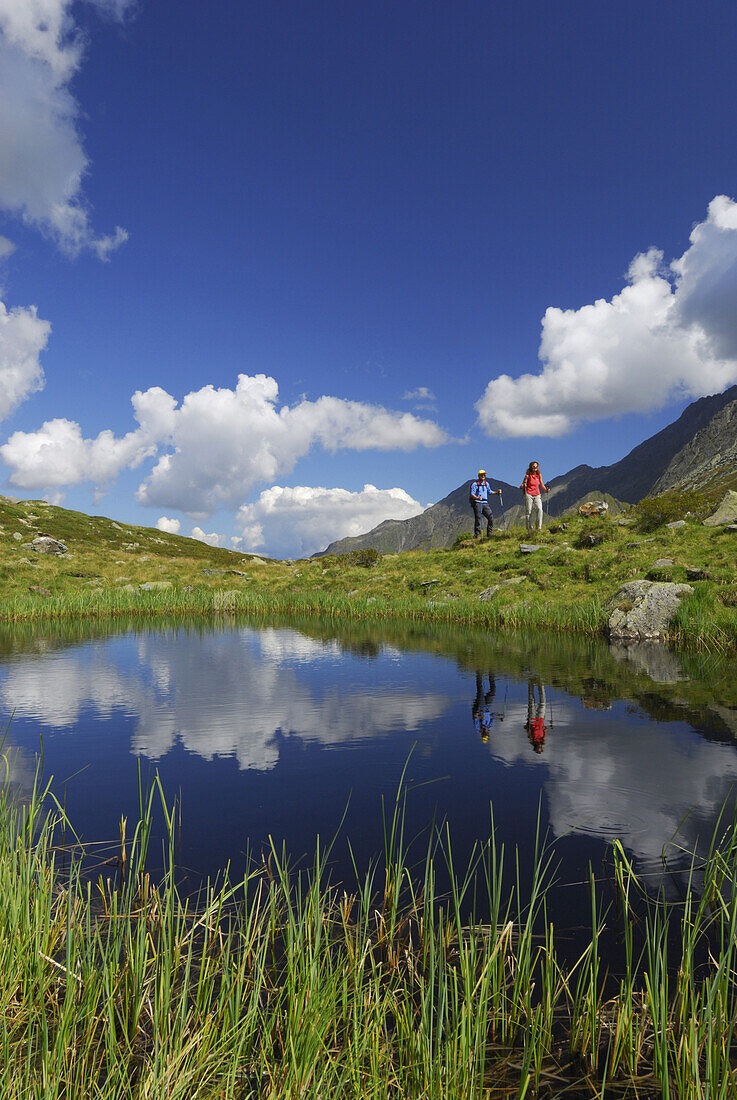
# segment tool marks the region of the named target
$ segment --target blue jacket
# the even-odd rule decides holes
[[[483,482],[473,481],[471,485],[470,494],[472,498],[480,498],[483,502],[487,502],[491,489],[489,484],[486,480]]]

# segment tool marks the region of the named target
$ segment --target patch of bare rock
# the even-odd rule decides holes
[[[622,585],[612,600],[608,627],[610,639],[664,639],[683,597],[694,592],[689,584],[641,580],[634,580]]]

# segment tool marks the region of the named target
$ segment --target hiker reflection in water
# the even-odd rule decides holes
[[[483,742],[487,742],[496,716],[503,722],[503,716],[491,710],[496,692],[495,676],[492,672],[488,672],[489,690],[484,692],[484,674],[480,671],[476,671],[476,696],[472,706],[472,719],[475,728],[480,735]]]
[[[546,707],[545,687],[538,678],[534,677],[528,680],[528,710],[527,721],[525,725],[530,743],[537,754],[542,753],[545,740],[549,727],[545,725]]]

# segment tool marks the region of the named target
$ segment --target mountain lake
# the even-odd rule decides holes
[[[95,874],[113,875],[121,815],[127,817],[129,837],[138,815],[139,789],[158,775],[169,802],[177,806],[176,857],[180,883],[193,887],[229,865],[231,877],[283,846],[295,867],[309,867],[318,835],[322,848],[331,843],[331,878],[350,887],[380,855],[401,784],[405,842],[420,863],[433,838],[447,829],[457,868],[465,869],[476,844],[495,836],[513,876],[529,874],[537,839],[553,848],[556,886],[550,897],[551,919],[573,930],[587,926],[589,874],[606,884],[611,841],[618,839],[644,882],[677,896],[688,879],[691,852],[708,845],[721,811],[731,812],[737,769],[737,662],[675,653],[659,646],[611,647],[603,641],[387,624],[330,624],[315,620],[216,621],[5,626],[0,633],[0,704],[5,732],[4,753],[12,784],[21,796],[30,788],[37,766],[68,814]],[[150,857],[161,866],[161,833]]]

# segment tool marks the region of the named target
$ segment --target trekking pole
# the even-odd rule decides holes
[[[504,508],[502,491],[500,489],[499,493],[500,497],[500,501],[502,512],[503,523],[505,526],[505,513]]]

